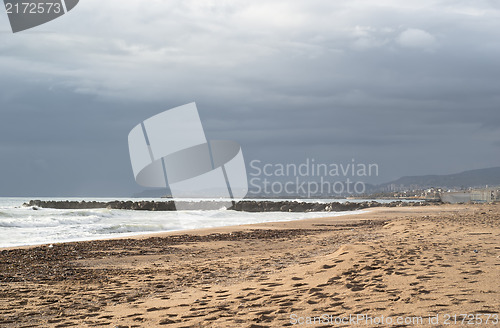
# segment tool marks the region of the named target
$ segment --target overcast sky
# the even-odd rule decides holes
[[[271,163],[303,162],[308,157],[324,163],[349,163],[353,157],[358,162],[378,164],[380,176],[367,182],[383,183],[404,175],[445,174],[500,165],[500,2],[496,0],[348,1],[314,0],[285,1],[99,0],[80,0],[78,6],[62,17],[39,27],[13,34],[4,10],[0,16],[0,196],[128,196],[143,189],[134,182],[128,151],[127,137],[130,130],[144,119],[170,108],[196,101],[208,139],[228,139],[240,142],[247,163],[255,159]]]

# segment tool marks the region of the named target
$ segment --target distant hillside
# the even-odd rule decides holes
[[[485,169],[471,170],[455,174],[445,175],[406,176],[390,182],[379,185],[365,184],[367,194],[370,194],[389,191],[396,191],[416,189],[425,189],[433,187],[451,189],[458,189],[475,187],[494,186],[500,186],[500,167],[494,167]],[[249,191],[246,198],[270,198],[307,197],[306,195],[296,194],[288,194],[284,192],[280,194],[272,192],[267,194],[260,192],[249,184]],[[168,187],[163,189],[148,189],[133,195],[134,198],[157,198],[172,194]],[[317,198],[337,196],[338,197],[347,196],[347,194],[343,195],[321,194],[317,193],[313,196]]]
[[[436,175],[414,176],[406,176],[398,179],[378,186],[380,190],[385,189],[392,185],[409,187],[412,186],[417,186],[421,188],[437,187],[448,188],[462,188],[492,186],[500,186],[500,167],[495,167],[493,168],[479,169],[466,171],[459,173],[447,175]]]

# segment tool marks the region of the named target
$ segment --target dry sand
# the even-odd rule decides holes
[[[499,326],[498,317],[500,306],[500,205],[445,205],[421,207],[376,208],[359,215],[211,229],[151,237],[59,244],[46,246],[0,250],[0,327],[107,327],[280,327],[289,326],[312,327],[404,327],[408,326],[433,327],[462,326],[462,314],[472,314],[474,326]],[[323,315],[322,323],[314,325],[293,325]],[[399,325],[395,320],[409,320]],[[464,323],[471,323],[470,315]]]

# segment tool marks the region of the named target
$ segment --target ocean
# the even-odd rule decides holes
[[[248,213],[222,209],[207,211],[174,211],[163,212],[108,209],[92,209],[70,210],[41,208],[37,209],[21,206],[32,199],[49,200],[74,200],[97,201],[106,202],[116,200],[128,200],[137,201],[141,199],[113,198],[0,198],[0,247],[6,247],[101,239],[131,236],[141,234],[195,229],[279,221],[289,221],[310,218],[337,216],[363,212],[362,211],[344,212],[311,212],[305,213],[271,212]],[[308,199],[307,202],[331,202],[332,200],[314,200]],[[150,198],[146,200],[165,201],[165,199],[157,199]],[[333,200],[344,202],[348,200]],[[360,202],[365,200],[354,200]]]

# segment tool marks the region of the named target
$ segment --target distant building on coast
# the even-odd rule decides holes
[[[463,191],[449,192],[444,192],[440,194],[441,201],[447,203],[460,203],[483,202],[492,202],[500,200],[500,188],[485,188],[483,189],[476,189]]]

